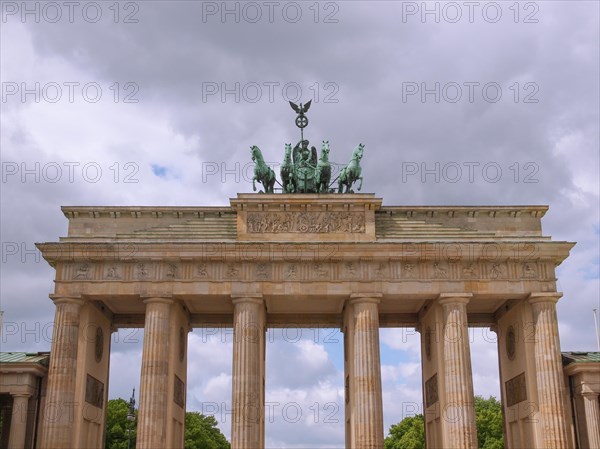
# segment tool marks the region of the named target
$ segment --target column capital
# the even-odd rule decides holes
[[[555,304],[563,295],[562,292],[531,292],[527,300],[530,304],[551,303]]]
[[[598,392],[595,392],[590,389],[586,386],[584,386],[582,390],[578,393],[580,396],[589,398],[593,400],[593,399],[597,399],[600,395]]]
[[[10,393],[10,395],[14,398],[28,398],[32,397],[32,395],[31,393],[23,392],[18,392],[16,393]]]
[[[251,303],[263,305],[264,303],[263,294],[258,294],[253,293],[251,294],[234,294],[230,295],[233,304],[247,303]]]
[[[85,304],[85,300],[80,296],[66,296],[62,295],[50,294],[49,296],[55,305],[64,304],[72,304],[76,305],[81,306]]]
[[[370,303],[379,304],[383,295],[382,293],[354,293],[350,295],[350,301],[349,299],[350,304],[365,303]]]
[[[142,298],[142,302],[147,305],[150,304],[164,304],[169,305],[174,304],[175,300],[170,297],[148,296],[150,297],[140,297]]]
[[[470,293],[441,293],[438,298],[439,305],[465,304],[469,303],[474,294]]]

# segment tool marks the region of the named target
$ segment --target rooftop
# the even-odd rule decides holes
[[[40,364],[44,366],[48,366],[50,352],[0,352],[0,363],[35,363]]]
[[[600,352],[562,352],[562,357],[563,365],[569,365],[575,363],[600,363]]]

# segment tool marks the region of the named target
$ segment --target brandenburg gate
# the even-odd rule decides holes
[[[41,437],[41,448],[103,448],[108,385],[111,333],[120,328],[144,327],[137,441],[138,449],[183,448],[186,399],[187,334],[192,328],[205,326],[234,328],[232,391],[232,449],[264,448],[265,330],[290,325],[340,328],[344,336],[346,448],[383,448],[384,435],[379,340],[380,327],[416,327],[421,336],[423,397],[427,448],[477,448],[471,362],[468,327],[488,327],[497,333],[501,393],[505,422],[505,439],[507,448],[566,448],[570,445],[556,311],[557,293],[555,268],[567,257],[574,243],[553,241],[542,233],[541,220],[548,208],[544,206],[386,206],[373,194],[265,194],[240,194],[225,207],[62,207],[69,223],[67,236],[56,243],[37,244],[44,257],[56,270],[55,286],[51,298],[57,308]]]

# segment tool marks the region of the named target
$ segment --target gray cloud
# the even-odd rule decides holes
[[[313,144],[329,139],[332,160],[345,164],[359,141],[367,144],[363,161],[364,190],[377,193],[388,204],[549,204],[550,210],[544,219],[544,233],[558,240],[578,241],[570,258],[559,267],[559,286],[566,295],[558,305],[563,349],[594,349],[595,339],[590,309],[598,306],[599,176],[598,4],[591,2],[535,2],[537,23],[523,23],[532,10],[520,3],[518,23],[508,3],[501,3],[502,19],[492,24],[477,10],[470,24],[466,8],[457,24],[418,15],[402,16],[411,2],[352,2],[320,3],[317,23],[310,3],[301,3],[303,16],[297,24],[285,19],[278,8],[273,23],[263,19],[255,24],[201,14],[212,2],[139,2],[138,23],[123,23],[129,10],[120,10],[118,24],[104,2],[102,20],[92,24],[76,14],[74,23],[25,20],[9,16],[2,25],[2,81],[18,84],[79,82],[73,104],[64,98],[56,103],[13,95],[2,100],[1,137],[3,172],[9,162],[35,170],[35,164],[79,162],[73,183],[64,176],[56,183],[13,175],[1,184],[1,241],[19,247],[15,254],[4,245],[0,301],[6,323],[51,323],[54,309],[47,296],[52,290],[53,269],[20,249],[32,249],[35,241],[55,241],[66,233],[66,221],[59,206],[100,204],[223,205],[238,192],[251,191],[250,182],[238,173],[223,176],[222,169],[241,168],[250,161],[249,145],[257,144],[270,162],[281,161],[284,143],[298,141],[294,117],[280,90],[287,83],[299,83],[305,101],[313,97],[307,134]],[[269,346],[269,392],[275,400],[335,402],[344,395],[342,379],[328,348],[277,341]],[[205,401],[229,399],[230,344],[204,341],[196,335],[190,337],[189,405],[200,409]],[[399,362],[384,366],[385,425],[398,419],[402,410],[394,405],[414,396],[420,384],[410,365],[418,362],[418,355],[395,347]],[[343,426],[307,423],[293,425],[281,420],[268,425],[267,438],[276,446],[342,446]],[[114,344],[112,370],[122,374],[111,383],[111,396],[128,397],[139,376],[139,345]],[[472,347],[487,363],[474,363],[476,389],[493,384],[494,373],[491,346],[477,343]],[[23,339],[20,330],[2,342],[2,350],[40,350],[50,348],[43,338],[28,335]],[[96,82],[102,89],[102,99],[94,104],[83,99],[80,86]],[[99,182],[89,182],[78,169],[92,161],[104,170]],[[498,83],[503,97],[492,103],[481,90],[486,83]],[[135,183],[123,183],[125,163],[136,164]],[[439,83],[439,102],[429,93],[422,102],[421,87],[432,89]],[[152,163],[166,168],[171,176],[159,177],[152,173]],[[239,82],[239,102],[232,93],[221,99],[221,88],[234,89]],[[261,97],[252,101],[255,83],[261,87]],[[477,83],[471,103],[467,83]],[[220,168],[218,174],[207,176],[208,165]],[[278,83],[271,100],[267,83]],[[338,23],[323,23],[333,11]],[[123,102],[133,90],[137,103]],[[423,167],[439,174],[421,177]],[[477,164],[469,181],[468,163]],[[116,183],[112,165],[121,167]],[[458,85],[463,97],[453,103]],[[494,171],[497,166],[503,171],[496,181]],[[315,363],[298,370],[308,359]]]

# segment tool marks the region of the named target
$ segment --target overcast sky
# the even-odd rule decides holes
[[[280,162],[285,144],[300,138],[287,100],[312,102],[306,134],[313,144],[329,139],[333,162],[347,163],[352,149],[361,142],[366,145],[363,161],[364,191],[377,193],[387,205],[550,205],[542,229],[556,240],[578,242],[568,259],[558,268],[559,290],[565,293],[558,306],[562,350],[597,350],[592,312],[599,302],[599,14],[597,1],[489,2],[244,2],[145,2],[3,2],[1,24],[1,189],[1,309],[5,311],[1,351],[48,350],[54,308],[47,295],[52,292],[54,271],[36,253],[33,243],[55,241],[66,234],[67,221],[60,211],[60,205],[228,205],[237,192],[251,192],[249,146],[258,144],[268,161]],[[270,331],[267,351],[267,447],[344,447],[342,335],[330,330],[294,332]],[[225,435],[230,436],[231,334],[195,330],[189,339],[188,408],[215,414]],[[385,428],[421,408],[419,336],[411,329],[381,330]],[[139,381],[143,330],[129,330],[113,335],[110,397],[127,397]],[[472,352],[476,394],[499,395],[495,334],[473,329]]]

